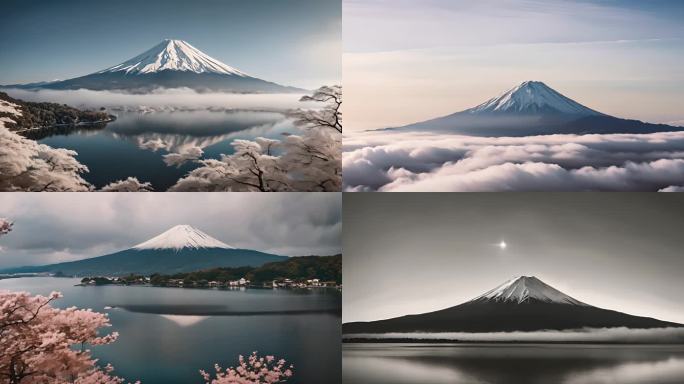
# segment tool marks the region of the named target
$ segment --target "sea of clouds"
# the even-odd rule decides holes
[[[684,132],[667,132],[648,134],[618,134],[550,135],[522,137],[478,137],[420,132],[367,131],[346,136],[344,140],[343,172],[345,191],[625,191],[684,191]]]

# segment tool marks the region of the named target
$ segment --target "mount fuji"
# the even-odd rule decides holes
[[[155,273],[169,274],[221,267],[260,266],[269,262],[275,262],[287,260],[288,256],[280,256],[252,250],[235,248],[189,225],[177,225],[159,235],[125,250],[102,256],[76,261],[40,266],[30,266],[1,270],[0,273],[61,273],[74,276],[120,276],[133,273],[148,275]]]
[[[45,82],[4,86],[28,89],[46,89],[69,90],[81,89],[98,90],[116,90],[134,93],[147,93],[160,88],[188,88],[201,92],[262,93],[279,93],[302,92],[299,88],[284,86],[251,76],[216,59],[209,56],[185,41],[166,39],[145,52],[114,66],[83,76],[61,81]]]
[[[449,115],[396,128],[387,128],[387,130],[448,132],[473,136],[525,136],[555,134],[600,134],[623,133],[649,133],[669,131],[682,131],[684,128],[661,124],[653,124],[635,120],[622,119],[599,112],[572,100],[539,81],[525,81],[500,95],[472,108]]]
[[[385,320],[366,322],[343,323],[343,333],[348,334],[404,332],[501,332],[580,329],[585,327],[592,328],[617,327],[642,328],[680,327],[684,325],[645,317],[636,316],[592,306],[575,299],[561,292],[532,276],[523,276],[512,279],[489,291],[467,302],[450,308],[428,313],[404,316]]]

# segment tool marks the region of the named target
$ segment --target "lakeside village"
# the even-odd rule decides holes
[[[285,288],[292,289],[301,288],[305,289],[312,288],[331,288],[340,289],[343,287],[335,281],[323,281],[317,278],[307,279],[287,279],[289,278],[276,279],[265,282],[253,282],[243,277],[236,280],[199,280],[176,278],[160,275],[145,276],[139,275],[130,275],[121,277],[84,277],[78,286],[121,285],[145,285],[161,287],[196,288],[263,288]]]

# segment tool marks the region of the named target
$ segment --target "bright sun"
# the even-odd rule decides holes
[[[501,241],[498,245],[501,250],[502,248],[502,250],[506,249],[507,245],[505,241]]]

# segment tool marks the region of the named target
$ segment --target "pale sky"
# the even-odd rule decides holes
[[[344,322],[376,320],[443,309],[468,301],[516,276],[532,275],[559,290],[587,304],[628,313],[684,323],[684,308],[681,303],[684,282],[681,273],[684,268],[682,229],[684,225],[684,194],[667,193],[349,193],[344,196],[343,219],[344,223],[343,246]],[[497,245],[504,240],[508,246],[503,250]]]
[[[345,91],[345,128],[349,131],[397,126],[448,114],[472,107],[526,80],[541,81],[578,102],[608,114],[652,122],[684,121],[684,23],[684,2],[673,0],[635,1],[596,0],[578,1],[548,0],[463,1],[453,0],[343,0],[343,75]]]

